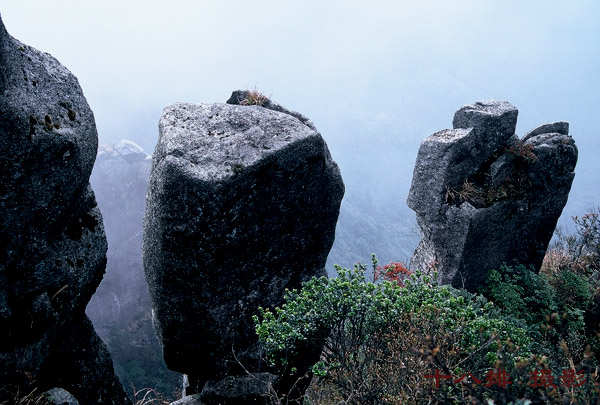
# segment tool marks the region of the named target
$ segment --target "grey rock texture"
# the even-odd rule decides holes
[[[79,403],[73,395],[67,391],[61,388],[53,388],[45,392],[48,401],[52,404],[59,405],[79,405]]]
[[[101,216],[88,180],[94,162],[97,145],[97,134],[93,115],[74,76],[55,59],[12,38],[0,21],[0,365],[0,400],[17,386],[35,381],[41,390],[58,386],[42,375],[40,369],[57,365],[49,361],[56,352],[73,349],[62,346],[65,342],[82,339],[90,344],[93,339],[99,351],[104,347],[92,331],[73,327],[87,322],[84,311],[104,272],[107,246]],[[116,380],[109,358],[98,386],[87,386],[88,392],[101,391]],[[72,383],[81,377],[61,375],[65,382],[62,387],[76,394]],[[125,399],[121,386],[112,391],[115,400]]]
[[[196,394],[192,395],[189,395],[185,396],[179,400],[170,403],[170,405],[203,405],[203,403],[200,399],[200,394]]]
[[[125,396],[120,380],[113,374],[113,365],[111,357],[106,346],[94,330],[91,321],[85,317],[68,325],[61,332],[60,343],[52,346],[50,355],[39,370],[39,380],[45,382],[50,385],[63,387],[76,397],[81,404],[129,404],[129,399]]]
[[[261,107],[223,104],[191,104],[177,103],[165,108],[159,126],[159,139],[153,158],[144,225],[143,260],[155,316],[155,326],[163,346],[165,360],[169,368],[189,375],[200,389],[207,380],[217,381],[232,375],[245,375],[232,354],[251,371],[261,371],[252,316],[259,306],[272,308],[281,304],[285,288],[297,288],[308,278],[325,274],[324,265],[334,239],[335,226],[344,189],[340,173],[320,134],[291,115]],[[317,360],[320,350],[311,349],[304,352],[296,361],[300,376]]]
[[[417,214],[417,221],[422,234],[422,239],[411,260],[411,267],[426,270],[436,267],[443,283],[474,290],[484,280],[486,272],[505,263],[530,265],[539,270],[547,247],[570,191],[577,159],[577,149],[572,138],[568,134],[568,124],[563,122],[543,125],[531,131],[521,141],[515,133],[518,110],[506,101],[489,100],[462,107],[455,115],[453,122],[454,129],[441,131],[425,139],[419,149],[410,192],[407,203]]]
[[[316,128],[310,119],[303,115],[295,111],[290,110],[271,100],[265,97],[264,101],[261,106],[268,109],[290,115],[297,119],[310,128],[316,131]],[[232,94],[228,100],[227,99],[227,104],[238,105],[244,104],[244,100],[248,100],[252,93],[258,94],[256,91],[252,92],[247,90],[235,90]]]
[[[270,395],[274,397],[273,385],[277,379],[275,375],[268,373],[253,373],[240,376],[231,376],[219,381],[209,381],[205,386],[198,398],[202,403],[209,404],[245,405],[254,401],[258,398],[262,398],[256,403],[264,403],[266,398]]]
[[[553,123],[545,124],[538,127],[528,132],[523,136],[522,141],[523,142],[527,141],[530,138],[534,136],[546,133],[556,133],[564,135],[569,135],[569,124],[566,122],[555,122]]]

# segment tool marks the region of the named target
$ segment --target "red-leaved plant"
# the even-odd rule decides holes
[[[413,273],[407,269],[404,263],[400,262],[391,262],[390,264],[382,266],[376,266],[374,273],[374,281],[376,282],[380,279],[386,281],[395,282],[400,286],[404,286],[404,280]]]

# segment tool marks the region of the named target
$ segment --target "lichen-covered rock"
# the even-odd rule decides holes
[[[40,389],[56,387],[40,375],[41,367],[52,367],[48,359],[65,341],[64,331],[84,322],[86,305],[104,274],[107,247],[101,216],[88,182],[97,147],[97,134],[93,115],[74,76],[52,57],[21,43],[10,36],[0,20],[0,365],[0,401],[13,390],[34,381]],[[111,365],[101,370],[107,381],[114,376]],[[118,387],[112,400],[124,399],[122,388]],[[91,386],[90,391],[102,388]]]
[[[159,126],[159,139],[153,158],[144,225],[144,265],[155,314],[155,327],[164,347],[164,357],[169,368],[189,375],[201,388],[205,382],[243,374],[237,360],[254,371],[258,370],[259,354],[256,348],[257,339],[252,319],[259,306],[272,308],[282,303],[285,289],[297,288],[310,277],[325,274],[324,265],[334,238],[335,226],[344,189],[338,167],[332,159],[321,134],[291,115],[258,106],[177,103],[165,108]],[[302,376],[311,360],[318,360],[318,349],[302,353],[297,367]]]
[[[40,232],[47,232],[64,227],[70,203],[85,190],[94,163],[97,146],[97,133],[94,118],[75,77],[51,55],[41,52],[12,38],[6,31],[4,25],[0,22],[0,122],[2,129],[0,144],[0,214],[3,219],[0,240],[4,241],[8,232],[25,235]]]
[[[474,290],[483,280],[487,271],[504,263],[530,265],[539,270],[547,247],[559,217],[567,200],[574,174],[578,154],[573,140],[568,134],[568,124],[563,122],[543,125],[531,131],[521,141],[515,134],[517,111],[509,102],[490,100],[462,107],[455,115],[453,122],[454,129],[439,132],[423,140],[417,157],[408,204],[416,213],[422,239],[411,260],[411,267],[425,269],[437,268],[443,283]]]
[[[79,403],[73,395],[67,391],[61,388],[56,387],[49,390],[45,393],[47,401],[52,404],[57,405],[79,405]]]

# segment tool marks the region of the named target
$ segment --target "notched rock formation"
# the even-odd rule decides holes
[[[340,173],[321,135],[292,114],[257,106],[176,103],[165,108],[159,126],[159,140],[155,151],[148,190],[143,243],[144,266],[155,313],[155,326],[163,347],[168,368],[187,374],[201,388],[209,379],[211,388],[227,377],[245,375],[237,360],[250,370],[261,371],[252,316],[259,306],[272,308],[282,304],[284,289],[298,288],[309,277],[324,275],[324,264],[334,239],[335,226],[344,189]],[[312,349],[294,359],[300,377],[318,358],[319,353]],[[285,393],[295,381],[296,375],[292,382],[280,381],[280,391]]]
[[[95,403],[101,399],[105,401],[128,402],[113,371],[111,359],[83,313],[104,272],[107,246],[101,216],[88,181],[96,155],[97,135],[94,118],[75,77],[52,57],[21,43],[10,36],[0,20],[0,365],[0,401],[19,388],[28,394],[27,387],[34,380],[40,392],[55,387],[67,389],[83,403]],[[82,374],[82,366],[94,371],[94,377]],[[77,347],[86,348],[86,353],[77,352]]]
[[[530,265],[539,270],[547,247],[570,191],[577,159],[577,149],[572,138],[568,134],[568,123],[560,122],[543,125],[529,132],[520,140],[515,133],[518,110],[508,102],[491,100],[465,106],[456,112],[453,122],[454,129],[440,131],[424,140],[419,149],[410,192],[407,203],[417,214],[417,221],[422,233],[422,239],[411,260],[411,267],[423,269],[437,268],[443,283],[474,290],[484,279],[487,271],[504,263]]]
[[[256,97],[260,98],[260,105],[265,108],[293,116],[313,130],[317,131],[316,128],[310,119],[303,115],[295,111],[290,110],[273,101],[256,91],[240,90],[235,90],[227,101],[227,104],[238,105],[246,105],[248,104],[247,100],[252,100],[252,97]]]

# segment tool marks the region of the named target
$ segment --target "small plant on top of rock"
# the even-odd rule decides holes
[[[268,97],[262,93],[255,89],[251,91],[247,91],[246,97],[239,102],[240,105],[250,106],[252,105],[263,106],[269,101],[269,97]]]
[[[445,201],[450,204],[451,203],[459,204],[466,202],[474,203],[478,205],[482,204],[486,201],[487,197],[486,192],[472,182],[467,179],[460,187],[450,188],[451,187],[446,187]]]

